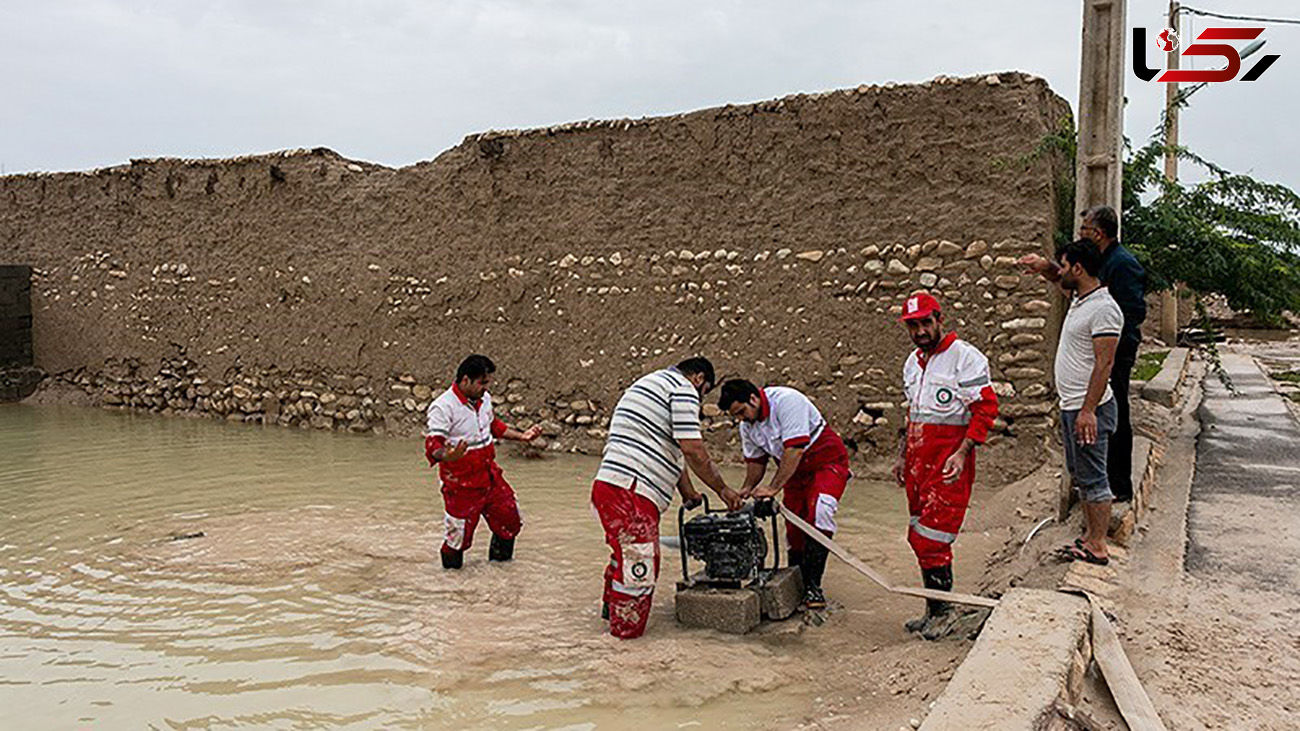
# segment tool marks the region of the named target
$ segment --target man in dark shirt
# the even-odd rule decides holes
[[[1131,473],[1133,439],[1129,403],[1130,380],[1141,338],[1140,327],[1146,316],[1145,290],[1146,286],[1146,272],[1134,255],[1118,241],[1118,218],[1113,208],[1098,205],[1081,213],[1080,235],[1096,243],[1103,254],[1099,278],[1122,310],[1124,322],[1111,373],[1111,385],[1117,405],[1117,428],[1110,441],[1108,459],[1108,478],[1116,503],[1131,500],[1133,488]],[[1036,273],[1053,282],[1059,281],[1060,270],[1058,265],[1036,254],[1029,254],[1019,260],[1031,273]]]

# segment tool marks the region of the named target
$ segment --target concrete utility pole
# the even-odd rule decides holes
[[[1125,61],[1126,0],[1084,0],[1079,106],[1077,118],[1078,132],[1075,214],[1093,206],[1106,205],[1121,211],[1124,75]]]
[[[1077,113],[1078,143],[1076,166],[1075,218],[1071,225],[1076,235],[1080,212],[1093,206],[1105,205],[1121,212],[1124,77],[1125,70],[1126,0],[1083,0],[1083,13],[1079,103]],[[1063,469],[1058,496],[1058,521],[1067,519],[1073,498],[1068,472]],[[1054,329],[1058,336],[1064,317],[1064,301],[1057,297],[1053,315]]]
[[[1164,164],[1166,180],[1176,182],[1178,178],[1178,162],[1176,154],[1173,149],[1178,143],[1179,106],[1178,102],[1179,86],[1178,82],[1166,82],[1166,110],[1165,141],[1166,147]],[[1168,345],[1172,346],[1176,345],[1178,326],[1178,302],[1175,288],[1177,283],[1161,293],[1160,337]],[[1169,8],[1168,27],[1178,33],[1178,21],[1179,1],[1171,0]],[[1179,69],[1180,50],[1176,44],[1168,53],[1167,69]]]

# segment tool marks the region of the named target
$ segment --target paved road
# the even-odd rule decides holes
[[[1196,465],[1188,514],[1188,539],[1185,570],[1203,578],[1289,594],[1300,593],[1300,425],[1254,359],[1248,354],[1227,352],[1222,355],[1223,365],[1240,394],[1233,397],[1213,373],[1205,379],[1205,396],[1199,412],[1202,428],[1196,450]]]

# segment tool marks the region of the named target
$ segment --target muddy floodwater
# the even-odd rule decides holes
[[[462,572],[445,572],[436,564],[442,509],[418,442],[118,414],[68,407],[12,405],[0,407],[0,728],[200,728],[225,726],[399,728],[788,728],[802,725],[855,725],[882,712],[890,719],[915,715],[897,696],[950,673],[961,644],[910,641],[898,626],[917,606],[882,595],[836,563],[825,580],[833,607],[820,626],[795,618],[741,637],[677,627],[671,615],[679,555],[667,549],[647,637],[626,643],[603,635],[598,609],[601,570],[607,555],[587,498],[596,460],[572,455],[527,461],[504,449],[502,465],[517,491],[525,523],[513,564],[487,564],[487,528],[482,526]],[[854,552],[896,577],[915,572],[902,533],[903,496],[889,486],[852,481],[840,517],[841,537]],[[675,506],[662,531],[675,534]]]

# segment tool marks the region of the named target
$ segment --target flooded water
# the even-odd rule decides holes
[[[605,636],[598,612],[601,571],[607,555],[587,499],[595,460],[569,456],[537,461],[503,456],[502,465],[518,493],[525,524],[513,564],[487,564],[484,525],[462,572],[445,572],[436,564],[442,508],[419,443],[398,440],[118,414],[66,407],[13,405],[0,407],[0,727],[192,728],[242,725],[258,727],[467,728],[792,727],[826,711],[824,696],[876,695],[853,665],[884,643],[906,641],[896,623],[915,606],[882,596],[835,564],[827,575],[828,592],[844,606],[820,627],[789,619],[743,637],[678,627],[670,614],[679,558],[668,549],[647,637],[626,643]],[[914,572],[903,536],[900,491],[852,482],[840,520],[843,539],[859,556],[902,578]]]

